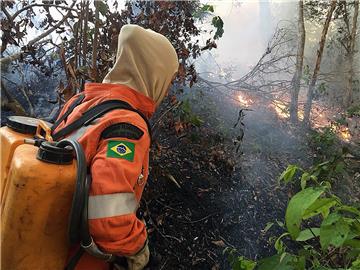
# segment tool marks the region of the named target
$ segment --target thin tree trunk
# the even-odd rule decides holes
[[[299,30],[298,46],[296,62],[296,70],[294,76],[292,80],[291,99],[290,108],[290,118],[291,122],[296,123],[298,120],[298,99],[300,88],[300,83],[302,74],[304,53],[305,39],[306,33],[304,23],[304,17],[303,0],[299,0],[298,3],[298,32]]]
[[[353,19],[351,32],[350,37],[350,41],[348,55],[347,60],[348,68],[347,85],[345,90],[344,99],[344,105],[347,107],[351,105],[353,101],[353,84],[354,70],[353,66],[355,50],[356,37],[357,27],[357,22],[359,10],[359,0],[355,1]]]
[[[91,76],[93,80],[97,82],[98,80],[97,64],[97,60],[99,36],[99,12],[98,1],[95,1],[95,21],[94,36],[92,52],[92,61]]]
[[[76,70],[78,70],[78,68],[82,66],[84,57],[84,53],[82,50],[84,25],[83,24],[85,16],[84,12],[85,8],[85,3],[81,1],[80,4],[80,9],[81,11],[78,22],[78,36],[77,43],[74,45],[78,47],[77,48],[78,57],[74,64],[73,68],[74,74],[76,74]],[[82,88],[82,80],[77,78],[74,76],[76,78],[73,78],[74,82],[76,86],[76,94],[80,93]]]
[[[310,118],[313,96],[313,95],[317,79],[318,73],[320,69],[321,62],[327,35],[328,30],[332,16],[336,6],[337,1],[336,0],[332,0],[328,11],[322,32],[321,37],[319,44],[319,48],[317,52],[317,57],[315,66],[311,80],[309,84],[306,103],[304,107],[304,119],[303,121],[304,125],[310,125]]]
[[[87,64],[87,51],[88,29],[88,25],[89,9],[89,5],[90,5],[89,1],[85,1],[84,4],[85,15],[83,23],[84,24],[83,29],[83,38],[82,45],[83,55],[82,66],[86,66]]]

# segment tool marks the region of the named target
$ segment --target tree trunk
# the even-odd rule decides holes
[[[347,58],[348,72],[347,76],[347,80],[344,97],[344,106],[347,107],[351,105],[353,101],[353,85],[354,69],[353,65],[355,52],[356,34],[357,27],[357,23],[359,8],[359,0],[358,0],[356,1],[355,1],[353,18],[352,27],[350,35],[350,41],[348,53]]]
[[[24,108],[10,93],[6,88],[2,80],[1,81],[1,108],[4,109],[8,109],[15,113],[17,115],[25,116],[27,114]]]
[[[98,50],[99,34],[99,19],[100,21],[99,14],[99,10],[98,1],[95,1],[95,21],[94,36],[92,52],[91,77],[95,82],[98,82],[97,59]]]
[[[303,0],[299,0],[298,3],[298,32],[299,30],[298,46],[296,62],[296,70],[294,76],[292,80],[291,99],[290,108],[290,118],[291,122],[296,123],[298,120],[298,97],[300,89],[300,83],[302,74],[303,62],[304,53],[305,39],[306,31],[305,33],[304,18]]]
[[[85,1],[84,4],[84,13],[83,28],[83,32],[82,49],[83,53],[82,66],[87,66],[87,57],[88,33],[88,26],[89,8],[90,3],[89,1]]]
[[[306,103],[304,107],[304,119],[303,121],[304,125],[310,125],[310,118],[313,96],[313,95],[317,79],[318,73],[320,69],[321,62],[327,35],[327,34],[331,19],[332,19],[332,15],[335,9],[337,1],[336,0],[332,0],[330,4],[330,5],[323,28],[320,41],[319,44],[319,48],[317,52],[317,57],[315,67],[310,81],[307,95],[307,99]]]

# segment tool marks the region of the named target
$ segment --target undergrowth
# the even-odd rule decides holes
[[[235,249],[224,249],[233,270],[335,270],[360,270],[360,210],[358,206],[346,204],[334,193],[332,186],[334,179],[341,179],[342,175],[346,173],[346,164],[344,160],[347,150],[338,148],[334,145],[336,138],[333,130],[329,128],[320,133],[314,134],[312,138],[317,147],[316,165],[307,170],[295,165],[289,165],[279,178],[279,182],[283,184],[290,184],[294,186],[294,190],[299,190],[291,198],[287,206],[284,223],[280,222],[268,223],[263,232],[269,232],[273,226],[280,226],[283,232],[280,236],[273,236],[268,239],[273,244],[276,251],[275,255],[255,261],[251,260],[239,255]]]

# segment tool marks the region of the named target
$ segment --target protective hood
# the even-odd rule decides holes
[[[121,84],[129,87],[151,98],[158,106],[161,102],[166,94],[174,75],[178,70],[178,58],[175,50],[167,38],[160,34],[149,29],[145,29],[136,25],[124,25],[121,29],[118,39],[118,47],[116,60],[115,64],[108,74],[104,78],[103,83]]]

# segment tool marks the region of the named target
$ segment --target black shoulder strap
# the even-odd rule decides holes
[[[147,125],[150,138],[151,138],[151,127],[149,122],[145,115],[144,115],[139,111],[133,108],[127,103],[123,101],[117,100],[108,100],[96,105],[89,109],[79,118],[67,126],[52,135],[53,139],[56,140],[65,136],[69,135],[69,134],[85,125],[85,126],[91,123],[95,119],[100,117],[104,114],[112,110],[117,109],[123,109],[132,111],[138,113],[144,120]]]
[[[51,130],[52,132],[59,126],[61,122],[65,120],[75,108],[76,107],[82,102],[85,97],[84,93],[83,95],[82,93],[69,107],[67,111],[52,125]]]

